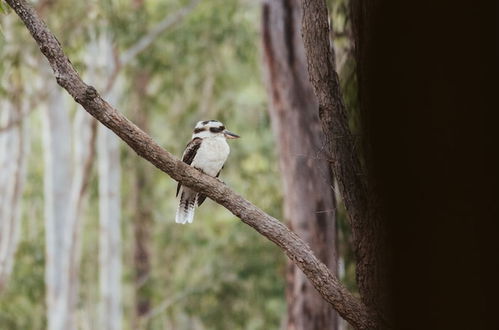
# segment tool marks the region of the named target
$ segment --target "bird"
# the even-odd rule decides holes
[[[214,177],[218,177],[230,152],[230,148],[226,139],[238,139],[240,136],[227,130],[222,122],[215,120],[206,120],[197,122],[193,132],[191,141],[188,143],[182,156],[182,161],[206,174]],[[180,184],[180,181],[177,187],[176,198],[180,195],[180,199],[175,218],[176,223],[184,224],[193,222],[195,205],[200,206],[206,198],[206,196]]]

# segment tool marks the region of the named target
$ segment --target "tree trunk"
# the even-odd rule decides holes
[[[115,136],[105,127],[99,125],[98,134],[98,164],[99,186],[99,216],[100,222],[99,251],[100,287],[102,307],[101,312],[102,329],[113,330],[121,329],[121,259],[120,198],[120,170],[119,143]]]
[[[307,56],[308,68],[312,84],[319,103],[319,114],[326,139],[327,152],[330,163],[331,169],[334,174],[348,214],[352,231],[353,242],[356,259],[356,276],[361,298],[371,314],[377,318],[377,327],[389,327],[390,317],[386,308],[389,294],[388,261],[384,223],[380,217],[378,205],[374,191],[376,185],[372,180],[368,181],[362,167],[356,142],[350,130],[347,113],[335,67],[335,56],[330,40],[330,24],[325,0],[303,0],[304,10],[302,29]]]
[[[470,6],[456,6],[450,0],[428,3],[431,7],[419,2],[355,0],[352,8],[356,47],[360,101],[363,119],[370,180],[376,184],[384,223],[389,234],[387,240],[390,278],[387,282],[391,290],[389,300],[394,329],[493,329],[498,325],[496,309],[498,276],[497,239],[499,211],[497,200],[498,164],[496,155],[498,136],[496,111],[499,107],[497,98],[498,48],[497,2],[478,2]],[[469,51],[463,40],[474,40]]]
[[[122,316],[121,299],[121,271],[122,267],[121,258],[121,229],[120,225],[121,211],[121,172],[119,140],[105,127],[99,124],[97,141],[98,147],[99,207],[100,232],[99,237],[99,257],[101,305],[101,329],[114,330],[121,329]],[[98,40],[97,55],[97,61],[93,63],[97,65],[99,81],[105,81],[114,70],[115,60],[113,55],[112,42],[109,35],[104,35]],[[112,104],[117,104],[122,94],[122,79],[115,80],[106,96]]]
[[[134,329],[141,329],[141,319],[149,313],[151,307],[150,294],[148,291],[149,285],[147,284],[150,274],[150,248],[152,217],[152,205],[149,199],[151,179],[145,163],[143,162],[134,162],[132,171],[133,179],[132,199],[131,203],[133,208],[132,214],[134,242],[134,265],[135,271],[134,280],[135,298]],[[138,126],[147,131],[149,118],[147,108],[142,106],[149,78],[146,73],[140,74],[135,75],[134,83],[137,100],[134,109],[133,117]]]
[[[66,103],[64,99],[66,95],[58,89],[53,88],[44,118],[44,147],[45,169],[44,180],[45,213],[46,261],[45,280],[46,286],[47,308],[48,329],[53,330],[76,329],[74,316],[75,300],[71,295],[73,293],[70,272],[70,249],[68,245],[71,230],[70,226],[73,222],[69,217],[71,216],[70,193],[73,172],[71,166],[71,141],[70,121]]]
[[[76,329],[76,323],[75,316],[78,296],[81,237],[81,217],[85,188],[87,184],[93,156],[94,133],[92,129],[92,118],[84,113],[77,113],[71,126],[68,112],[69,106],[67,102],[68,98],[65,93],[55,89],[51,96],[46,110],[44,130],[45,178],[45,227],[47,263],[46,268],[47,310],[49,329]],[[71,149],[74,144],[74,157]],[[74,130],[74,139],[72,134]]]
[[[73,160],[73,181],[71,186],[70,201],[70,210],[68,216],[68,227],[69,232],[66,233],[68,250],[69,256],[70,268],[71,296],[75,301],[75,309],[78,296],[79,284],[79,275],[81,260],[81,246],[82,224],[83,207],[86,194],[86,190],[90,177],[92,165],[95,157],[96,122],[90,116],[80,111],[75,114],[72,127],[73,135],[73,149],[74,153]]]
[[[278,143],[281,174],[284,187],[284,217],[294,231],[307,242],[319,258],[335,273],[337,268],[335,219],[336,215],[336,206],[333,191],[333,185],[327,160],[322,151],[322,133],[318,115],[318,106],[308,76],[302,39],[300,34],[301,16],[301,6],[299,1],[265,1],[263,7],[263,23],[262,28],[264,52],[264,61],[266,65],[269,95],[271,100],[270,113],[274,132]],[[286,293],[288,304],[287,329],[337,329],[337,316],[334,310],[324,301],[301,271],[293,264],[289,262],[287,274],[287,288]]]

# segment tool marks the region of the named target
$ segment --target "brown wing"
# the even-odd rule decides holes
[[[187,145],[182,157],[182,161],[187,164],[191,164],[201,144],[202,140],[201,138],[194,138],[194,139],[190,141]],[[179,196],[178,195],[181,185],[179,182],[177,186],[176,196]]]
[[[202,194],[198,194],[198,198],[197,203],[198,207],[203,203],[206,198],[206,196]],[[217,173],[216,177],[218,178],[221,171],[221,170]],[[223,167],[222,168],[223,170]]]

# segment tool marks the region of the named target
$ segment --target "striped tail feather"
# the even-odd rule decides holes
[[[198,198],[197,193],[187,188],[182,187],[181,189],[180,200],[179,205],[177,209],[175,220],[176,223],[184,224],[193,222],[194,216],[195,207]]]

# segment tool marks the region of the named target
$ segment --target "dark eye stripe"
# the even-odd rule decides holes
[[[196,134],[201,132],[205,130],[205,128],[197,128],[195,129],[194,130],[195,135]]]
[[[222,132],[225,128],[224,126],[219,126],[221,127],[211,127],[210,130],[211,132],[216,133]]]

